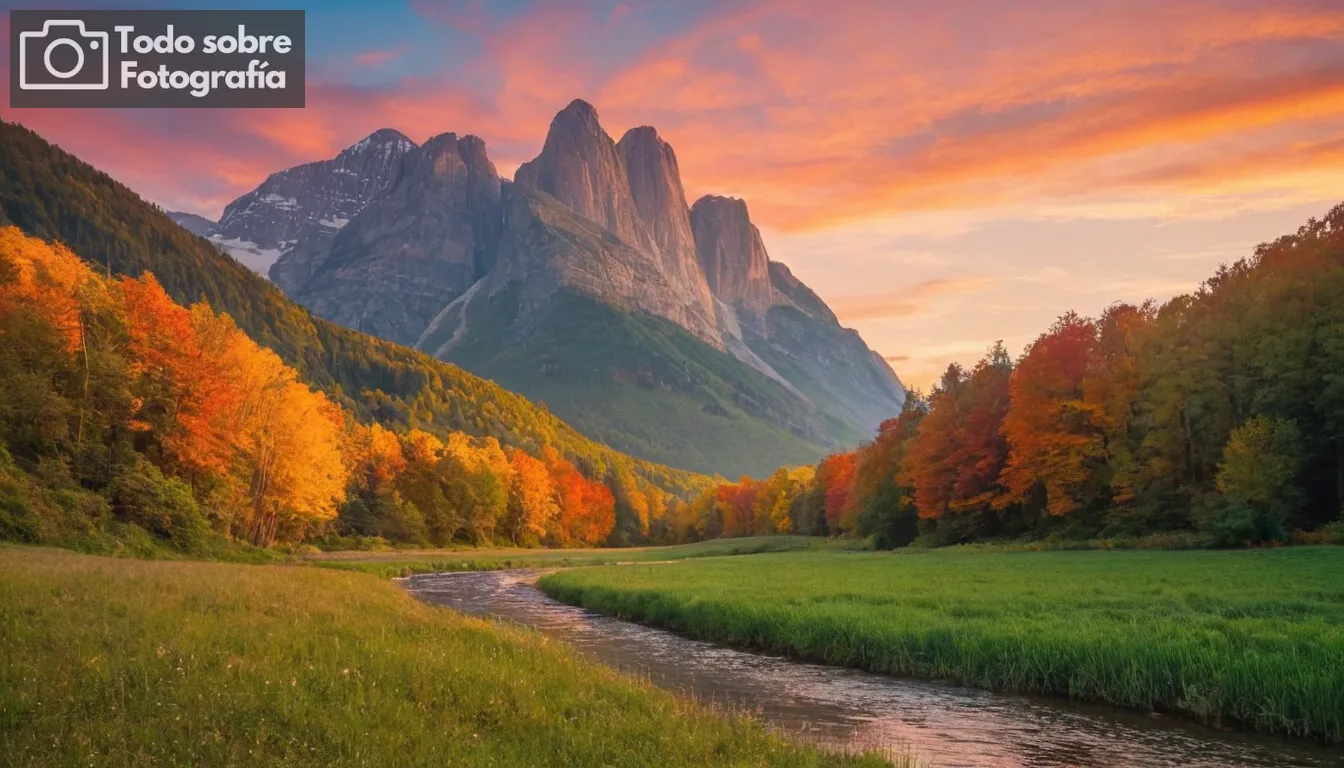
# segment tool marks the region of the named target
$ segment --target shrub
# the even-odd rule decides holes
[[[161,538],[167,539],[175,549],[189,553],[199,553],[207,546],[211,531],[187,485],[176,478],[166,476],[153,464],[139,457],[135,463],[113,479],[108,490],[118,517],[122,520],[139,526]]]

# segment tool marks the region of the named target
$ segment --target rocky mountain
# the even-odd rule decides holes
[[[366,206],[332,238],[320,267],[306,281],[296,282],[278,275],[292,263],[293,257],[282,258],[273,271],[288,293],[318,314],[347,326],[411,346],[421,336],[429,319],[473,285],[493,264],[502,229],[501,182],[480,138],[445,133],[404,154],[389,191]]]
[[[166,211],[167,215],[172,221],[193,234],[203,236],[207,234],[217,223],[202,216],[190,213],[173,211]]]
[[[847,423],[861,425],[879,424],[904,402],[904,387],[885,360],[868,348],[856,331],[842,327],[834,314],[814,292],[794,276],[785,264],[770,261],[758,229],[751,221],[745,201],[738,199],[705,195],[690,209],[699,260],[715,296],[735,309],[746,347],[811,401]]]
[[[614,303],[624,303],[670,320],[717,348],[722,346],[711,296],[692,260],[685,234],[689,234],[689,224],[663,214],[670,212],[684,215],[685,203],[674,156],[651,129],[636,129],[623,138],[620,148],[600,126],[595,109],[578,99],[554,117],[540,156],[520,166],[514,180],[521,192],[541,191],[588,221],[593,222],[636,250],[642,259],[648,257],[659,263],[659,290],[618,282],[604,286],[591,285],[590,294]],[[636,202],[632,179],[638,181],[642,202]],[[655,237],[655,232],[674,247],[662,249]]]
[[[136,276],[151,271],[170,296],[182,305],[206,299],[214,309],[228,313],[240,329],[298,371],[303,383],[321,390],[364,422],[376,421],[395,429],[417,427],[446,438],[449,430],[496,438],[502,443],[535,452],[550,446],[595,479],[634,478],[684,498],[693,496],[710,483],[710,478],[636,459],[587,438],[543,407],[459,368],[409,348],[353,331],[312,315],[292,302],[275,286],[172,221],[165,213],[121,184],[21,126],[0,119],[0,195],[0,227],[12,225],[33,236],[62,243],[106,274]],[[638,514],[622,499],[617,506],[618,525]]]
[[[650,127],[637,127],[613,142],[589,104],[576,100],[555,116],[539,156],[519,167],[512,182],[500,180],[480,138],[443,133],[419,147],[392,131],[380,131],[334,158],[276,174],[232,205],[211,235],[281,250],[270,277],[289,294],[324,318],[429,352],[537,400],[595,439],[636,455],[704,471],[762,474],[782,464],[805,462],[871,435],[880,421],[899,412],[905,393],[892,370],[783,265],[771,261],[744,201],[709,195],[688,207],[674,150]],[[367,184],[340,186],[356,157],[368,164]],[[339,229],[322,225],[338,214],[349,216]]]
[[[653,241],[636,208],[626,175],[624,162],[615,144],[599,124],[596,111],[586,102],[577,99],[555,116],[540,155],[517,169],[514,180],[521,188],[544,191],[581,216],[595,222],[625,242],[642,250],[653,251]]]
[[[775,299],[769,272],[769,260],[760,233],[750,221],[745,202],[738,199],[710,195],[697,200],[689,212],[698,262],[710,289],[718,299],[746,314],[751,319],[763,318]]]
[[[630,129],[617,144],[625,168],[628,185],[640,219],[647,227],[670,284],[696,316],[709,320],[720,330],[722,325],[713,295],[696,258],[695,242],[677,160],[673,148],[661,139],[653,127],[645,126]],[[703,336],[712,343],[722,341],[720,332]]]
[[[372,200],[380,198],[393,186],[402,158],[417,146],[396,130],[382,129],[355,143],[330,160],[309,163],[272,174],[258,188],[229,203],[219,221],[205,235],[253,271],[269,276],[287,292],[307,279],[318,267],[336,234]]]

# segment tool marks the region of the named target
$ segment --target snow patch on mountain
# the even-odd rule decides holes
[[[269,279],[268,275],[270,268],[283,254],[283,250],[279,248],[266,248],[252,242],[236,238],[228,239],[222,238],[217,235],[213,235],[208,238],[237,261],[260,275]]]

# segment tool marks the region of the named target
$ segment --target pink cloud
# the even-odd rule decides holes
[[[689,193],[720,192],[746,197],[759,224],[782,229],[804,229],[912,211],[1118,194],[1187,195],[1233,188],[1254,174],[1291,178],[1307,169],[1344,168],[1339,152],[1319,149],[1344,130],[1344,7],[1312,2],[1253,2],[1007,3],[973,0],[949,6],[865,1],[827,6],[784,0],[716,5],[678,33],[659,39],[647,5],[628,2],[604,12],[578,2],[548,2],[502,17],[477,0],[464,3],[414,1],[424,19],[477,38],[480,55],[459,68],[370,89],[328,80],[310,82],[307,109],[176,114],[172,121],[76,112],[3,111],[169,205],[220,205],[279,168],[328,156],[379,127],[397,128],[418,141],[445,130],[480,135],[500,168],[509,169],[538,152],[551,116],[575,96],[593,101],[613,136],[634,125],[653,124],[675,146]],[[409,52],[402,46],[354,54],[362,66],[382,66]]]
[[[401,58],[409,51],[409,45],[401,45],[391,48],[361,52],[354,57],[356,63],[365,67],[379,67]]]

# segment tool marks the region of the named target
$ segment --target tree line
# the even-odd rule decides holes
[[[200,301],[188,307],[176,303],[151,272],[113,278],[100,275],[67,248],[0,227],[0,538],[33,542],[118,545],[127,541],[199,554],[240,541],[259,547],[343,537],[374,537],[415,545],[486,544],[589,546],[646,537],[651,517],[664,517],[670,495],[623,464],[578,466],[547,444],[535,455],[492,438],[445,429],[438,433],[361,421],[341,404],[303,382],[296,370],[240,330],[231,317]],[[617,531],[617,508],[632,522]]]
[[[776,532],[869,537],[880,547],[1009,539],[1159,538],[1183,545],[1231,546],[1282,542],[1296,531],[1308,541],[1344,537],[1344,210],[1344,205],[1218,272],[1195,292],[1163,303],[1115,304],[1095,319],[1067,312],[1014,360],[1000,342],[970,369],[951,364],[927,396],[912,391],[901,415],[882,424],[877,437],[853,452],[831,455],[816,465],[721,485],[676,508],[658,532],[670,541]]]

